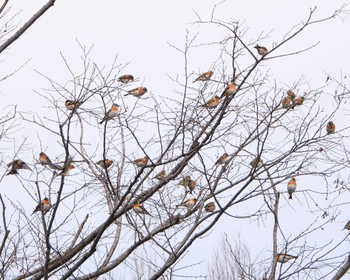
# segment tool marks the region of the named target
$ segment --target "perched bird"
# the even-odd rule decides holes
[[[264,56],[268,53],[268,51],[266,47],[263,46],[259,46],[258,44],[253,48],[256,48],[259,54],[259,55]]]
[[[282,107],[286,109],[290,108],[292,104],[292,98],[289,96],[287,96],[283,98],[282,101]]]
[[[146,155],[145,157],[137,159],[131,162],[134,164],[138,167],[145,167],[143,166],[147,165],[148,161],[148,157]]]
[[[296,259],[297,257],[298,256],[293,256],[288,254],[280,253],[279,253],[275,255],[275,258],[277,262],[281,263],[285,263],[292,259]]]
[[[335,125],[332,121],[329,121],[327,124],[326,128],[327,134],[333,134],[335,131],[336,126]]]
[[[287,185],[287,190],[289,194],[289,199],[292,199],[292,193],[296,191],[296,180],[294,177],[290,179]]]
[[[224,153],[224,154],[220,156],[217,160],[215,164],[217,165],[218,164],[222,164],[226,163],[229,159],[229,157],[227,153]]]
[[[38,204],[31,215],[32,215],[37,212],[40,211],[44,213],[44,214],[50,209],[51,205],[48,198],[46,197],[39,203]]]
[[[350,230],[350,220],[349,220],[344,227],[343,230],[345,229]]]
[[[176,206],[178,207],[183,206],[189,209],[190,209],[197,203],[197,199],[193,198],[191,198],[182,203]]]
[[[214,97],[209,100],[204,104],[203,103],[202,107],[205,107],[210,109],[213,109],[217,107],[220,102],[220,98],[219,97],[215,95]]]
[[[146,93],[147,92],[147,88],[145,87],[139,87],[128,91],[128,93],[123,96],[126,96],[131,95],[136,97],[140,97]]]
[[[183,186],[187,186],[189,182],[190,180],[191,182],[191,180],[190,176],[187,176],[182,179],[181,180],[178,184],[178,185]]]
[[[185,177],[180,181],[178,185],[184,186],[188,188],[190,190],[185,192],[187,193],[188,191],[191,195],[192,193],[195,188],[197,184],[196,181],[193,180],[189,177],[191,176],[187,176]]]
[[[112,119],[117,116],[117,115],[119,111],[120,106],[119,105],[114,103],[108,112],[106,113],[101,122],[98,123],[101,124],[105,121],[111,120]]]
[[[64,176],[68,174],[71,170],[75,168],[73,164],[70,163],[72,162],[68,162],[68,164],[66,164],[62,169],[61,167],[62,171],[63,172],[60,172],[57,176],[61,175]]]
[[[26,169],[32,171],[32,169],[23,161],[19,159],[13,161],[6,166],[11,167],[10,171],[6,174],[8,175],[13,174],[18,174],[18,170],[21,169]]]
[[[214,212],[216,208],[215,203],[213,202],[209,202],[205,207],[205,211],[208,212]]]
[[[137,203],[133,205],[133,208],[137,213],[150,215],[151,216],[149,212],[145,209],[141,203]]]
[[[288,90],[287,92],[287,96],[288,96],[293,100],[294,100],[296,96],[294,92],[292,90]]]
[[[253,159],[250,163],[250,165],[254,168],[259,168],[263,165],[263,161],[259,158],[261,157],[257,157]]]
[[[208,71],[203,73],[194,80],[193,83],[199,81],[206,81],[210,80],[211,76],[212,78],[213,72],[214,71]]]
[[[294,100],[293,105],[293,109],[295,106],[299,106],[303,104],[305,98],[302,96],[300,97],[298,97]]]
[[[165,170],[160,171],[158,174],[155,175],[157,176],[153,177],[153,179],[162,180],[167,176],[167,174]]]
[[[50,159],[44,152],[40,152],[39,157],[39,161],[42,165],[46,165],[53,169],[59,170],[63,169],[61,167],[52,163]]]
[[[237,92],[237,86],[234,79],[233,79],[230,84],[228,84],[223,93],[221,96],[221,98],[224,96],[230,96],[228,97],[235,95]]]
[[[105,160],[98,160],[100,161],[96,162],[96,165],[100,166],[102,168],[107,168],[109,167],[113,164],[113,160],[107,159]]]
[[[123,75],[118,78],[118,81],[124,84],[126,84],[133,81],[134,79],[133,75],[127,74]]]
[[[82,103],[78,101],[70,100],[66,100],[65,103],[66,108],[69,110],[73,110],[78,108]]]

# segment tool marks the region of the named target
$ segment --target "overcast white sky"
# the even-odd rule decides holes
[[[101,65],[109,65],[117,53],[120,63],[130,63],[124,71],[133,74],[141,80],[153,94],[171,95],[174,86],[166,75],[183,75],[183,57],[168,45],[168,42],[181,48],[184,46],[187,29],[191,37],[200,32],[196,43],[208,42],[223,35],[212,28],[210,30],[190,24],[197,19],[195,12],[205,20],[210,18],[213,6],[219,1],[179,0],[160,0],[156,1],[132,0],[125,1],[57,0],[56,4],[21,38],[1,57],[0,76],[4,75],[30,59],[30,61],[19,73],[0,84],[1,105],[17,104],[20,110],[40,110],[44,100],[34,92],[49,86],[46,81],[34,71],[36,70],[60,82],[67,80],[69,76],[60,57],[60,51],[73,64],[80,68],[79,61],[81,53],[76,40],[87,46],[94,45],[92,58]],[[339,79],[342,71],[346,76],[349,72],[350,20],[336,19],[310,28],[295,40],[284,47],[282,52],[291,52],[308,47],[319,41],[319,45],[305,53],[271,62],[271,75],[281,83],[290,86],[302,76],[314,86],[324,84],[327,73]],[[253,40],[262,32],[271,32],[270,38],[260,43],[268,48],[281,41],[282,37],[294,26],[307,18],[310,8],[317,6],[315,17],[320,18],[328,15],[343,3],[343,1],[267,1],[227,1],[217,8],[216,18],[225,21],[232,19],[239,20],[249,29],[246,36]],[[208,256],[209,261],[214,247],[219,244],[221,233],[225,232],[232,237],[240,235],[242,241],[246,243],[250,249],[255,250],[255,258],[261,250],[271,250],[270,246],[264,247],[264,240],[269,239],[271,234],[270,223],[260,223],[244,221],[240,224],[222,223],[205,239],[198,242],[187,258]],[[208,70],[218,54],[200,50],[190,50],[189,71],[197,73]],[[23,18],[39,7],[44,1],[33,1],[21,0],[14,3],[13,8],[23,10],[19,17]],[[12,199],[16,197],[15,188],[8,186],[9,178],[0,183],[2,192]],[[204,274],[208,265],[204,263],[196,268],[195,274]],[[300,204],[292,208],[295,216],[301,215],[304,210]],[[348,217],[344,216],[337,227],[341,229]],[[292,227],[296,232],[300,229],[296,224]],[[5,156],[12,157],[11,150]],[[338,232],[340,238],[346,233]],[[29,132],[24,130],[23,135]],[[283,209],[280,215],[284,216]]]

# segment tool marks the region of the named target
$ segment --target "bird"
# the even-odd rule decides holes
[[[105,121],[111,120],[112,119],[117,116],[117,115],[119,111],[120,106],[117,104],[115,102],[105,115],[102,120],[98,123],[101,124]]]
[[[282,101],[282,107],[286,109],[290,108],[292,103],[292,98],[289,96],[287,96],[283,98]]]
[[[237,86],[235,82],[235,78],[234,80],[233,78],[230,84],[228,84],[223,93],[221,96],[221,99],[223,96],[227,96],[229,97],[235,95],[237,92]]]
[[[197,203],[197,199],[193,198],[191,198],[178,205],[177,206],[177,207],[181,207],[182,206],[187,208],[190,209]]]
[[[293,256],[288,254],[280,253],[279,253],[275,255],[275,258],[277,262],[281,263],[285,263],[292,259],[296,259],[297,257],[298,256]]]
[[[258,44],[253,48],[256,48],[259,54],[259,55],[264,56],[268,53],[268,51],[266,47],[263,46],[259,46]]]
[[[139,87],[128,91],[128,93],[123,96],[126,96],[131,95],[136,97],[140,97],[146,93],[147,92],[147,88],[145,87]]]
[[[190,190],[185,192],[189,192],[191,195],[192,193],[195,188],[197,184],[197,182],[191,179],[190,176],[187,176],[185,177],[180,181],[178,185],[186,187]]]
[[[216,95],[214,97],[209,100],[204,104],[203,103],[202,107],[205,107],[210,109],[213,109],[217,107],[220,102],[220,98]]]
[[[65,103],[66,108],[69,110],[73,110],[78,108],[82,103],[78,101],[70,100],[66,100]]]
[[[216,208],[215,203],[213,202],[209,202],[206,206],[205,204],[205,208],[204,206],[206,212],[214,212]]]
[[[143,166],[147,165],[148,161],[148,157],[146,155],[145,157],[137,159],[131,162],[134,164],[138,167],[145,167]]]
[[[69,160],[68,158],[68,162],[61,168],[62,172],[60,172],[57,176],[61,175],[64,176],[68,174],[68,172],[69,172],[76,167],[71,163],[72,161],[71,157]]]
[[[287,188],[287,190],[289,194],[289,199],[292,199],[292,193],[296,191],[296,180],[294,177],[292,178],[288,181]]]
[[[206,81],[210,80],[211,76],[212,78],[213,72],[214,71],[208,71],[203,73],[194,80],[193,83],[199,81]]]
[[[5,175],[9,175],[18,174],[18,170],[20,169],[24,169],[32,171],[32,169],[23,161],[19,159],[17,159],[13,161],[6,166],[11,167],[10,171]]]
[[[183,186],[187,186],[190,180],[191,180],[190,176],[187,176],[182,179],[181,180],[178,184],[178,185]]]
[[[103,160],[98,160],[100,161],[96,162],[96,165],[100,166],[102,168],[106,168],[110,167],[113,163],[113,160],[107,159]]]
[[[263,161],[261,160],[259,156],[255,158],[250,162],[250,165],[254,168],[259,168],[263,165]]]
[[[145,209],[141,203],[137,203],[133,205],[133,208],[137,213],[150,215],[151,217],[151,214]]]
[[[301,97],[298,97],[294,100],[293,105],[293,109],[295,106],[299,106],[302,105],[305,99],[302,95]]]
[[[38,203],[38,204],[31,215],[32,215],[37,212],[40,211],[44,213],[44,214],[50,209],[51,205],[48,198],[46,196],[42,201]]]
[[[158,174],[155,175],[157,176],[153,177],[153,179],[162,180],[167,176],[167,174],[165,170],[160,171]]]
[[[50,159],[44,152],[40,152],[39,155],[39,161],[43,166],[47,165],[51,168],[54,169],[59,170],[63,169],[61,167],[52,163]]]
[[[226,163],[229,159],[229,157],[227,153],[225,152],[224,154],[219,157],[215,163],[216,165],[221,164],[222,164]]]
[[[329,121],[327,124],[326,128],[327,134],[333,134],[335,131],[336,126],[335,125],[332,121]]]
[[[296,96],[294,92],[292,90],[288,90],[287,92],[287,96],[288,96],[293,100],[294,100]]]
[[[133,75],[127,74],[123,75],[118,78],[118,81],[124,84],[126,84],[133,81],[134,79]]]
[[[345,229],[350,230],[350,220],[349,220],[344,227],[343,230]]]

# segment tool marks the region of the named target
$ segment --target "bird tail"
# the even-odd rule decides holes
[[[292,193],[289,194],[289,199],[292,199]]]
[[[8,176],[6,175],[11,175],[18,174],[17,170],[13,169],[15,170],[11,170],[5,175]]]
[[[62,170],[64,169],[60,166],[52,163],[49,163],[49,167],[52,169],[57,170]]]
[[[106,120],[104,118],[103,120],[98,123],[101,124]]]
[[[124,94],[124,96],[127,96],[132,94],[130,93],[126,93],[128,94]]]

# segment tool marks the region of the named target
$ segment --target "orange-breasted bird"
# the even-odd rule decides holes
[[[193,83],[199,81],[206,81],[210,80],[211,76],[212,78],[213,72],[214,71],[208,71],[203,73],[194,80]]]
[[[148,161],[148,157],[146,155],[145,157],[137,159],[131,162],[134,164],[138,167],[145,167],[143,166],[147,165]]]
[[[290,179],[287,185],[287,190],[289,194],[289,199],[292,199],[292,193],[296,191],[296,180],[294,177]]]
[[[133,81],[134,79],[133,75],[127,74],[120,76],[118,79],[119,82],[126,84]]]
[[[224,96],[230,96],[228,97],[235,95],[237,92],[237,86],[234,79],[233,79],[230,84],[228,84],[223,93],[221,96],[221,98]]]
[[[31,215],[32,215],[37,212],[40,211],[44,213],[45,213],[50,209],[51,205],[48,198],[46,196],[42,201],[38,203],[38,204]]]
[[[160,171],[157,175],[156,173],[156,176],[152,178],[159,180],[163,180],[167,175],[166,171],[164,170]]]
[[[178,205],[177,206],[177,207],[181,207],[182,206],[187,208],[190,209],[197,203],[197,199],[193,198],[191,198],[182,203]]]
[[[285,263],[292,259],[296,259],[297,257],[298,256],[293,256],[288,254],[280,253],[279,253],[275,255],[275,258],[277,262],[281,263]]]
[[[263,46],[259,46],[258,44],[253,48],[256,48],[259,54],[262,56],[266,55],[268,52],[267,48]]]
[[[257,157],[253,159],[250,163],[250,165],[254,168],[259,168],[263,165],[263,161],[259,158],[261,157]]]
[[[210,202],[206,205],[205,206],[205,211],[208,212],[214,212],[216,208],[216,206],[214,202]]]
[[[286,109],[290,108],[292,104],[292,98],[289,96],[287,96],[283,98],[282,101],[282,107]]]
[[[71,160],[69,160],[67,164],[62,168],[61,167],[62,171],[63,172],[60,172],[57,176],[61,175],[64,176],[68,174],[71,170],[75,168],[73,164],[72,165]]]
[[[50,159],[44,152],[40,152],[39,157],[39,161],[42,165],[46,165],[53,169],[59,170],[63,169],[61,167],[52,163]]]
[[[289,96],[293,101],[295,99],[296,95],[292,90],[288,90],[287,92],[287,96]]]
[[[327,134],[332,134],[334,133],[336,128],[335,124],[331,121],[330,120],[327,124],[326,128]]]
[[[220,98],[219,97],[215,95],[214,97],[209,100],[204,104],[203,103],[202,107],[205,107],[210,109],[213,109],[217,107],[220,102]]]
[[[66,108],[69,110],[73,110],[79,107],[82,103],[78,101],[70,100],[66,100],[65,103]]]
[[[150,215],[151,217],[151,214],[145,209],[141,203],[137,203],[133,205],[133,208],[137,213]]]
[[[32,169],[23,161],[19,159],[13,161],[6,166],[11,167],[10,171],[6,174],[9,175],[14,174],[18,174],[18,170],[20,169],[24,169],[32,171]]]
[[[344,227],[343,230],[345,229],[350,230],[350,220],[349,220]]]
[[[178,185],[183,186],[187,186],[189,181],[191,180],[190,176],[185,176],[187,177],[182,178],[180,182],[179,181]]]
[[[120,106],[117,104],[115,102],[105,115],[101,122],[98,123],[101,124],[105,121],[111,120],[112,119],[117,116],[117,115],[119,111]]]
[[[113,160],[107,159],[105,160],[98,160],[100,161],[96,162],[96,165],[100,166],[102,168],[107,168],[109,167],[113,164]]]
[[[136,97],[140,97],[146,93],[147,92],[147,88],[145,87],[139,87],[128,91],[128,93],[123,96],[126,96],[131,95]]]
[[[298,106],[302,105],[305,99],[302,95],[301,97],[297,97],[294,101],[293,106],[294,109],[294,106]]]
[[[197,184],[196,181],[193,180],[189,177],[191,176],[187,176],[182,179],[181,180],[178,185],[186,187],[189,189],[189,193],[192,194],[192,193],[195,188]]]
[[[229,157],[227,153],[224,153],[224,154],[220,156],[217,160],[215,164],[217,165],[218,164],[222,164],[226,163],[229,159]]]

